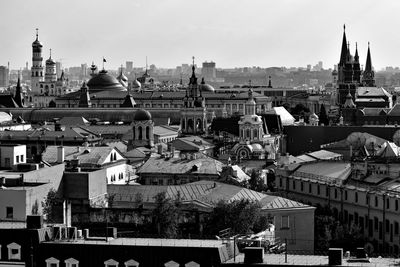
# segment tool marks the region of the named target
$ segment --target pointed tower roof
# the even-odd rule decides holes
[[[346,108],[356,108],[356,106],[353,101],[352,96],[350,92],[351,91],[349,91],[346,97],[346,100],[343,107]]]
[[[365,68],[365,71],[368,72],[372,71],[372,65],[370,51],[370,44],[368,41],[368,47],[367,56]]]
[[[359,60],[359,57],[358,52],[357,41],[356,43],[356,47],[354,59],[356,63],[357,62],[358,64]]]
[[[192,58],[193,62],[192,67],[192,77],[191,75],[189,85],[197,85],[197,78],[195,74],[195,68],[194,59],[194,55]]]
[[[22,90],[20,82],[20,76],[18,73],[18,79],[15,93],[14,100],[19,107],[24,107],[24,100],[22,92]]]
[[[342,27],[344,28],[343,35],[342,43],[341,54],[340,58],[339,65],[344,65],[346,63],[347,53],[348,53],[347,48],[347,42],[345,30],[345,25]]]

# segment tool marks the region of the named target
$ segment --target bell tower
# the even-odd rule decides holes
[[[32,93],[35,94],[39,94],[39,82],[42,82],[44,79],[43,67],[42,62],[43,62],[42,51],[43,46],[41,42],[39,41],[38,36],[38,29],[36,29],[36,39],[32,44],[32,57],[31,78],[31,83]]]

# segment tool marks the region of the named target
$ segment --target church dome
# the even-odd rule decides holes
[[[132,82],[132,88],[140,88],[141,87],[141,83],[136,79]]]
[[[54,60],[50,57],[50,58],[46,60],[46,65],[55,65],[56,64]]]
[[[98,74],[96,74],[88,81],[87,86],[89,87],[90,91],[90,92],[103,91],[109,90],[116,91],[126,91],[126,90],[115,77],[111,75],[105,70],[101,70]]]
[[[32,44],[33,47],[43,47],[43,45],[37,38]]]
[[[136,111],[134,117],[134,121],[142,121],[151,120],[152,118],[152,117],[149,111],[142,109],[140,109]]]
[[[203,77],[199,88],[201,92],[213,92],[214,94],[215,90],[214,87],[210,85],[205,83],[204,79]]]

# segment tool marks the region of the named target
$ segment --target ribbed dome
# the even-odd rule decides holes
[[[215,89],[210,85],[205,83],[204,79],[203,77],[199,88],[201,90],[199,91],[206,92],[215,92]]]
[[[136,111],[134,117],[134,121],[142,121],[151,120],[152,118],[152,117],[149,111],[142,109],[140,109]]]
[[[103,91],[107,90],[126,91],[126,88],[123,87],[116,78],[111,75],[108,74],[106,70],[102,70],[97,74],[95,75],[89,80],[87,84],[90,90],[90,92]]]
[[[132,82],[132,88],[140,88],[141,87],[141,83],[136,79]]]

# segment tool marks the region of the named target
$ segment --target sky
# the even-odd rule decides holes
[[[321,60],[326,68],[331,68],[338,63],[343,32],[343,24],[346,24],[346,34],[353,54],[357,41],[361,64],[365,64],[367,44],[371,43],[372,64],[376,70],[388,66],[400,66],[400,38],[398,32],[400,21],[398,13],[400,9],[400,1],[394,0],[137,0],[0,0],[0,32],[1,36],[0,55],[0,65],[6,65],[9,61],[11,69],[23,68],[26,62],[31,66],[32,49],[31,44],[35,38],[35,29],[39,27],[39,39],[43,44],[43,58],[47,59],[51,47],[53,60],[61,61],[64,67],[78,66],[82,63],[101,65],[102,57],[107,58],[106,68],[114,69],[128,61],[133,61],[135,67],[145,66],[147,55],[149,64],[164,68],[174,68],[184,63],[191,63],[193,55],[198,66],[205,61],[215,61],[217,67],[224,68],[257,66],[264,67],[304,67],[308,64],[314,65]]]

